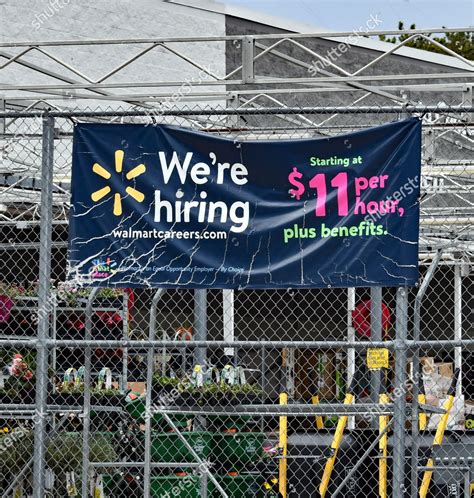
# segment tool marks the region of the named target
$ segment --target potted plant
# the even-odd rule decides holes
[[[188,407],[198,406],[202,406],[206,404],[205,398],[205,394],[206,388],[203,386],[196,386],[191,384],[187,384],[182,387],[182,391],[175,399],[173,403],[177,406]]]
[[[33,335],[35,332],[35,326],[33,313],[37,308],[37,302],[33,302],[25,297],[26,293],[26,287],[13,283],[0,283],[0,295],[2,299],[2,307],[3,311],[0,323],[0,330],[10,335]],[[18,309],[11,309],[14,305]]]
[[[3,387],[5,388],[0,388],[0,404],[20,404],[22,401],[20,397],[19,397],[16,389],[11,387]]]
[[[111,388],[107,388],[95,387],[91,389],[91,405],[96,406],[121,406],[125,400],[125,396],[117,389]]]
[[[3,398],[6,402],[22,404],[35,404],[35,383],[33,369],[29,366],[36,361],[31,355],[25,355],[25,357],[20,353],[14,353],[11,363],[7,368],[9,375],[4,383],[3,392],[2,391]]]
[[[253,384],[247,384],[235,385],[231,386],[233,393],[233,399],[234,403],[238,405],[245,404],[255,404],[262,403],[263,396],[264,394],[262,390],[259,385]]]
[[[98,305],[102,307],[121,309],[123,306],[123,300],[124,290],[117,288],[100,288],[96,296],[95,302],[96,306]]]
[[[152,381],[152,398],[154,399],[164,395],[168,395],[172,393],[178,389],[182,382],[179,378],[173,377],[163,376],[158,374],[154,374]]]
[[[62,382],[58,385],[57,385],[55,390],[48,398],[48,403],[51,404],[63,406],[81,406],[83,403],[83,395],[84,389],[82,381],[84,372],[84,367],[81,367],[77,372],[75,368],[68,368],[64,374]]]
[[[18,295],[19,291],[17,285],[10,285],[0,282],[0,330],[6,330],[8,334],[8,332],[11,328],[11,310],[14,304],[14,298]]]
[[[19,473],[29,460],[33,452],[34,436],[33,431],[29,428],[20,426],[15,429],[5,432],[0,432],[0,447],[4,449],[2,453],[2,458],[0,458],[0,475],[5,475],[8,473],[15,475]]]
[[[48,403],[54,405],[71,407],[72,406],[82,406],[84,401],[84,389],[83,385],[62,385],[57,388],[56,392],[50,394],[48,398]]]
[[[253,404],[261,401],[263,393],[259,386],[248,384],[238,384],[230,385],[224,382],[220,382],[204,386],[204,397],[206,404],[226,406],[230,405]]]
[[[46,461],[49,468],[55,473],[57,484],[56,496],[67,496],[66,491],[66,473],[74,473],[76,488],[81,489],[81,474],[83,446],[83,437],[82,432],[63,432],[55,435],[48,443],[46,455]],[[114,438],[114,433],[106,432],[96,432],[91,434],[90,439],[90,462],[115,462],[117,458],[116,446]]]

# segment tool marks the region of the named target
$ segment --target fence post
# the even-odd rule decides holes
[[[90,454],[90,427],[91,405],[91,379],[92,357],[92,348],[90,344],[92,337],[92,310],[93,302],[98,292],[99,288],[92,288],[87,300],[85,314],[85,340],[88,341],[84,351],[85,362],[84,360],[84,390],[83,413],[83,435],[82,486],[81,498],[87,498],[88,494],[88,485]]]
[[[197,341],[207,341],[207,289],[196,289],[194,292],[194,339]],[[206,363],[207,351],[205,347],[197,347],[195,350],[195,364],[203,365]]]
[[[411,498],[417,498],[418,494],[418,469],[419,435],[418,422],[420,410],[418,405],[419,401],[420,387],[419,383],[420,379],[419,376],[424,374],[420,371],[419,348],[418,345],[412,352],[412,368],[413,376],[412,399],[412,427],[411,431],[412,435],[411,444]],[[437,268],[442,255],[442,248],[437,253],[428,269],[416,295],[414,307],[413,324],[413,341],[418,342],[421,337],[421,307],[423,298]],[[423,376],[420,380],[423,381]]]
[[[371,331],[371,341],[382,341],[382,287],[371,287],[371,304],[370,309]],[[381,391],[381,383],[382,375],[381,370],[371,370],[370,375],[370,388],[371,400],[374,404],[379,403],[379,398]],[[375,416],[372,421],[372,425],[374,428],[378,428],[378,420]]]
[[[33,494],[34,498],[44,498],[46,448],[46,436],[47,424],[46,420],[47,404],[48,364],[48,349],[45,343],[49,335],[49,321],[51,309],[50,302],[50,290],[52,231],[52,187],[54,160],[54,119],[45,112],[42,121],[43,128],[42,137],[42,171],[40,216],[40,228],[39,279],[38,300],[37,358],[36,377],[36,412],[34,420],[35,424],[33,481],[35,483]]]
[[[396,327],[395,350],[395,388],[393,393],[394,401],[393,442],[393,498],[403,498],[405,495],[405,486],[404,482],[405,474],[405,437],[406,415],[406,379],[407,357],[407,323],[408,299],[407,288],[398,288],[396,299]]]
[[[152,434],[151,436],[153,415],[152,410],[152,393],[154,366],[154,349],[152,345],[147,351],[147,370],[146,387],[145,410],[145,437],[144,460],[144,496],[148,498],[150,496],[151,458],[151,454]],[[149,341],[155,341],[156,333],[156,323],[157,305],[165,290],[160,288],[155,293],[152,300],[150,311],[149,328]],[[162,375],[166,375],[166,370],[164,370]],[[166,359],[163,357],[163,361]]]

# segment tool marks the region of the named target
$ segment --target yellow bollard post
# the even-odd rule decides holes
[[[387,498],[387,472],[388,464],[387,466],[388,448],[388,435],[387,431],[382,437],[379,442],[379,494],[380,498]],[[385,415],[381,415],[379,418],[379,434],[385,430],[389,421],[389,416]],[[379,401],[381,405],[389,403],[389,396],[386,394],[380,394]]]
[[[279,416],[279,447],[281,450],[281,457],[279,461],[279,491],[282,498],[287,498],[287,448],[288,426],[288,421],[287,416]],[[279,400],[281,405],[288,405],[288,397],[287,393],[281,393]]]
[[[324,428],[324,421],[322,416],[315,416],[315,420],[317,429],[320,430]],[[319,403],[319,397],[318,395],[314,395],[313,397],[312,395],[312,404],[314,405],[318,405]]]
[[[420,409],[419,416],[419,429],[420,431],[424,431],[426,429],[427,425],[427,414],[423,412]],[[420,406],[426,404],[426,398],[425,394],[419,394],[418,397],[418,402]]]
[[[423,376],[421,374],[419,377],[419,388],[418,403],[420,406],[426,404],[426,398],[424,390]],[[421,411],[421,408],[419,408],[419,423],[418,423],[420,431],[424,431],[426,429],[428,421],[427,415],[426,413]]]
[[[441,445],[443,440],[445,431],[448,423],[451,410],[453,406],[456,393],[456,389],[457,379],[459,375],[459,370],[456,368],[454,375],[448,394],[447,398],[443,405],[445,412],[442,416],[437,428],[432,446],[437,446]],[[426,498],[427,496],[433,472],[432,470],[426,470],[424,473],[419,493],[419,498]],[[432,468],[434,465],[434,461],[432,457],[430,457],[425,467]]]
[[[338,422],[331,446],[331,454],[326,463],[322,479],[320,484],[319,491],[321,498],[325,498],[336,459],[338,450],[342,441],[344,431],[347,424],[348,416],[340,416]],[[353,403],[354,396],[351,392],[347,392],[344,402],[344,405],[349,405]]]

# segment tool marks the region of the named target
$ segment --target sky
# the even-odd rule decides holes
[[[397,29],[399,20],[405,21],[405,28],[415,23],[417,28],[452,27],[468,27],[474,25],[474,0],[220,0],[225,3],[244,7],[277,16],[303,22],[321,28],[343,31],[351,31],[365,25],[371,14],[378,17],[382,22],[379,26],[378,30],[386,30]]]

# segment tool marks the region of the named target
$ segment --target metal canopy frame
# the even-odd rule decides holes
[[[450,243],[471,259],[474,212],[473,183],[473,165],[469,155],[460,160],[450,160],[436,155],[436,144],[440,142],[464,147],[468,154],[472,152],[474,62],[466,59],[431,38],[433,33],[474,32],[473,28],[456,28],[370,31],[369,36],[388,35],[407,35],[401,43],[386,44],[386,52],[380,52],[382,44],[374,44],[373,57],[355,70],[346,68],[343,62],[331,60],[324,48],[315,51],[313,42],[320,41],[350,45],[370,53],[366,43],[351,42],[352,32],[298,33],[206,37],[2,42],[0,46],[0,150],[3,160],[0,164],[0,225],[25,223],[29,226],[38,222],[40,195],[41,119],[46,108],[54,116],[68,118],[65,122],[56,119],[55,141],[71,140],[70,122],[78,120],[131,120],[141,122],[166,122],[179,118],[179,123],[212,133],[229,134],[237,138],[286,138],[325,136],[366,127],[370,123],[344,122],[340,117],[350,115],[417,115],[423,118],[424,137],[421,218],[421,261],[430,260],[432,250]],[[200,78],[157,81],[155,75],[137,82],[127,78],[135,63],[160,51],[200,73]],[[240,53],[240,65],[220,75],[188,53],[192,47],[216,44],[232,43],[233,50]],[[93,77],[86,69],[71,63],[67,55],[80,47],[93,51],[107,46],[120,47],[122,54],[102,75]],[[53,175],[53,223],[67,224],[69,174]],[[426,61],[425,72],[394,74],[372,72],[385,60],[393,55]],[[301,69],[297,76],[261,74],[259,63],[267,57],[276,58],[288,67]],[[347,105],[307,106],[307,98],[338,94],[347,101]],[[446,55],[406,48],[407,43],[418,38],[426,40]],[[275,115],[281,126],[256,123],[245,123],[245,116]],[[20,143],[33,151],[26,161],[8,152]],[[3,84],[1,78],[12,67],[21,73],[14,84]],[[457,200],[455,205],[432,205],[430,201],[446,194]],[[37,130],[23,130],[17,124],[23,118],[36,118]],[[313,78],[307,71],[312,67],[311,61],[321,61],[324,65]],[[460,260],[447,250],[442,262],[448,264]],[[46,83],[30,83],[33,74],[52,80]],[[449,104],[433,102],[440,94],[449,100]],[[180,100],[176,105],[170,105],[170,99],[178,94]],[[289,105],[288,98],[302,102],[301,106]],[[2,205],[17,206],[14,210],[1,209]],[[89,111],[95,104],[101,111]],[[412,97],[422,95],[423,101]]]

